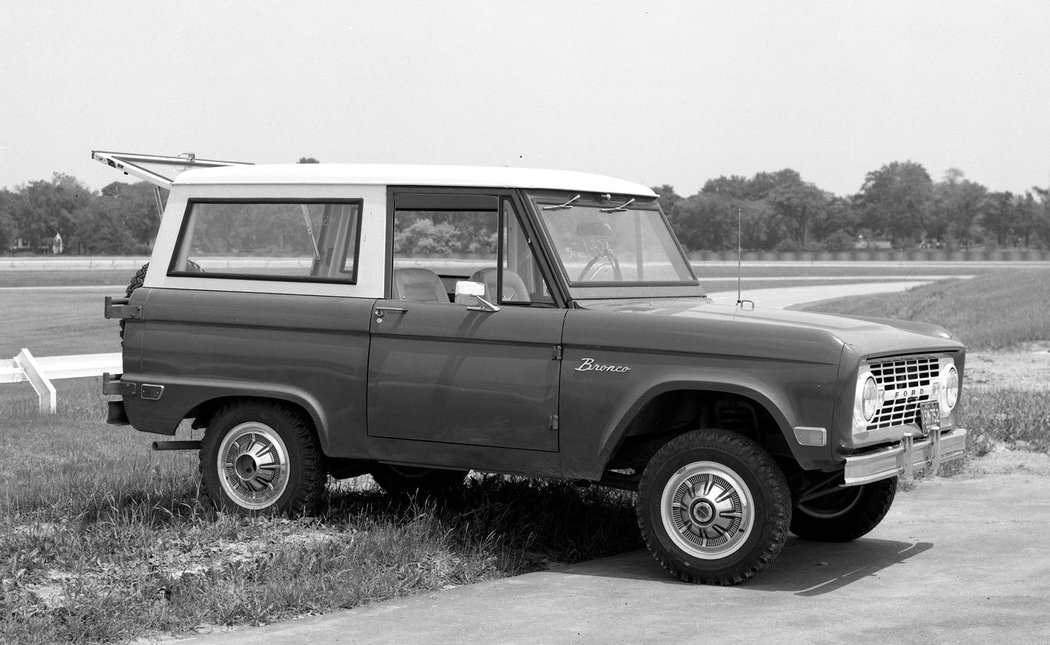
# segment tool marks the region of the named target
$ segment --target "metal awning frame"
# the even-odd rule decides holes
[[[243,165],[252,165],[252,163],[209,159],[198,159],[194,153],[186,153],[176,156],[154,155],[105,151],[92,151],[92,158],[118,170],[153,184],[158,213],[163,213],[165,206],[161,188],[170,190],[175,177],[182,172],[189,169]]]
[[[253,164],[246,162],[206,159],[199,159],[192,152],[176,156],[153,155],[104,151],[91,151],[92,158],[125,173],[146,181],[160,188],[170,189],[176,176],[187,169],[247,165]]]

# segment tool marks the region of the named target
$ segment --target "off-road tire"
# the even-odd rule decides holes
[[[770,565],[778,555],[787,537],[791,519],[791,496],[785,476],[775,461],[757,443],[742,435],[720,430],[699,430],[678,436],[659,449],[644,470],[639,483],[636,506],[639,528],[647,547],[661,565],[684,582],[731,585],[747,580]]]
[[[143,285],[145,277],[149,266],[148,262],[141,267],[137,271],[130,280],[125,292],[125,297],[129,299],[134,291]],[[123,341],[125,330],[125,320],[121,319],[119,322],[120,332],[119,331],[120,337]]]
[[[218,510],[245,515],[288,515],[293,517],[316,512],[323,497],[327,478],[321,453],[310,423],[299,414],[277,402],[253,401],[232,403],[220,409],[211,420],[205,433],[200,452],[200,470],[205,494]]]
[[[863,485],[838,488],[826,495],[798,503],[793,510],[791,526],[791,532],[802,539],[829,542],[848,542],[865,535],[877,526],[887,514],[895,497],[898,479],[894,477]]]
[[[128,286],[126,288],[125,297],[130,297],[135,290],[143,285],[145,276],[148,271],[149,263],[147,262],[138,269],[129,282]]]
[[[403,466],[388,464],[375,464],[370,470],[373,479],[381,488],[392,495],[415,495],[440,494],[462,485],[469,471],[439,469]]]

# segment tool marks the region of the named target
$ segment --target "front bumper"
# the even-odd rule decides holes
[[[846,485],[860,485],[896,476],[910,476],[915,472],[930,467],[935,469],[939,464],[962,457],[964,453],[967,433],[964,428],[956,428],[943,433],[936,433],[924,438],[911,434],[906,434],[899,445],[884,448],[868,453],[847,457],[844,476]]]

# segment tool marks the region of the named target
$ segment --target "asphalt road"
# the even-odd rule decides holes
[[[548,571],[380,603],[356,609],[257,628],[244,628],[176,641],[198,645],[244,645],[261,642],[358,643],[625,643],[684,642],[872,643],[897,642],[946,643],[1050,643],[1050,557],[1046,535],[1050,522],[1050,475],[1044,473],[980,474],[920,482],[913,490],[900,494],[884,522],[867,536],[848,544],[821,544],[791,538],[772,567],[749,582],[735,587],[693,586],[670,578],[647,553],[640,551]]]
[[[856,283],[758,289],[746,289],[740,294],[743,299],[753,302],[756,308],[783,308],[795,305],[849,296],[866,295],[904,291],[911,288],[930,283],[933,279],[919,279],[883,282]],[[732,304],[736,302],[738,294],[734,291],[713,292],[707,295],[716,303],[723,304]]]

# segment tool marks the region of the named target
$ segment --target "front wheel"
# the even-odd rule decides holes
[[[888,512],[895,497],[898,479],[894,477],[859,486],[818,488],[809,492],[797,503],[792,517],[791,530],[798,537],[809,540],[831,542],[846,542],[854,540],[868,533],[878,525]]]
[[[219,510],[247,515],[284,513],[293,516],[315,511],[324,490],[326,478],[319,449],[310,427],[302,417],[285,407],[275,403],[239,403],[226,406],[214,416],[205,434],[200,454],[200,469],[206,493]]]
[[[686,433],[671,440],[656,453],[645,469],[639,484],[636,509],[642,536],[652,554],[670,572],[686,582],[729,585],[744,581],[767,567],[778,555],[786,539],[791,519],[791,499],[786,479],[776,462],[754,441],[732,432],[704,430]]]

